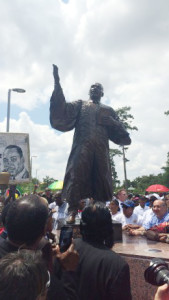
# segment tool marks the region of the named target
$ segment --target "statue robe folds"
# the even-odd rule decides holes
[[[77,210],[78,202],[81,199],[91,197],[98,201],[107,201],[112,199],[112,180],[109,156],[109,139],[119,145],[127,145],[131,143],[129,135],[113,109],[100,103],[95,104],[91,100],[85,101],[80,100],[72,102],[66,102],[60,85],[53,92],[50,103],[50,118],[51,126],[56,129],[63,132],[75,129],[72,148],[68,161],[64,181],[62,197],[68,201],[70,206],[70,210]],[[117,121],[119,126],[112,125],[111,117],[112,118]]]

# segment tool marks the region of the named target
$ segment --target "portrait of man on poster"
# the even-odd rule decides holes
[[[22,149],[19,146],[15,145],[10,145],[6,147],[3,154],[3,161],[4,169],[3,171],[10,173],[10,179],[12,180],[16,180],[25,179],[29,178],[29,173],[24,164],[25,162]]]
[[[14,185],[18,183],[29,182],[31,175],[30,160],[29,139],[29,134],[23,133],[0,133],[0,172],[6,172],[10,174],[9,183],[10,184],[14,184]]]

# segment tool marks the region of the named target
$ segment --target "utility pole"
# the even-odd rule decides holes
[[[130,161],[125,157],[125,150],[126,150],[129,148],[127,147],[122,146],[123,159],[124,173],[124,181],[125,189],[127,190],[128,189],[127,182],[127,175],[126,166],[126,162]]]

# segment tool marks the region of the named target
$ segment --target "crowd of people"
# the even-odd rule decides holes
[[[127,234],[132,236],[143,235],[150,239],[154,240],[169,243],[169,194],[165,193],[161,193],[160,195],[156,193],[152,194],[140,195],[127,195],[126,190],[120,190],[114,198],[108,205],[112,216],[112,220],[122,223],[122,228]]]
[[[129,267],[122,257],[113,251],[113,236],[112,221],[121,223],[123,231],[132,236],[139,235],[144,235],[149,239],[169,243],[169,194],[131,195],[124,189],[119,190],[117,194],[113,196],[113,199],[105,204],[101,202],[94,202],[93,199],[82,199],[79,203],[79,208],[76,218],[80,224],[80,229],[81,237],[73,240],[70,246],[65,252],[61,252],[56,241],[55,231],[59,230],[66,222],[68,215],[68,203],[61,198],[61,192],[53,193],[46,188],[45,192],[40,194],[36,193],[17,198],[15,201],[10,199],[1,199],[4,206],[1,213],[0,248],[0,299],[23,300],[67,299],[94,300],[107,300],[111,299],[128,300],[132,299],[130,284],[130,272]],[[168,288],[166,285],[159,288],[155,296],[155,300],[160,300],[167,299]]]

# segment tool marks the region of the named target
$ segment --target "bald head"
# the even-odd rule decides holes
[[[168,211],[167,206],[165,202],[166,201],[160,200],[155,200],[153,204],[153,211],[156,216],[160,219],[164,218],[163,217],[167,212]]]

